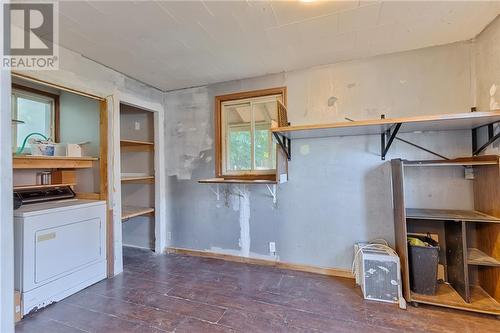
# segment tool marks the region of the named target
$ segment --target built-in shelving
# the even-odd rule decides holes
[[[475,210],[461,210],[439,209],[424,209],[406,208],[406,218],[429,220],[436,220],[441,221],[445,220],[454,221],[477,222],[487,222],[500,223],[500,219]]]
[[[469,265],[486,266],[500,267],[500,261],[488,255],[482,251],[476,248],[468,248],[467,252],[468,256],[467,262]]]
[[[146,207],[126,206],[122,206],[122,220],[125,220],[131,218],[140,216],[153,214],[155,209],[152,207]]]
[[[470,163],[475,178],[471,182],[475,207],[471,210],[405,208],[405,193],[413,190],[408,186],[415,185],[415,180],[405,185],[405,167],[408,163],[414,166],[441,165],[450,165],[448,161],[444,160],[423,164],[418,161],[408,161],[397,159],[391,160],[396,248],[401,264],[401,275],[404,297],[408,302],[421,303],[477,312],[500,315],[500,293],[498,292],[500,284],[500,253],[497,246],[500,233],[500,175],[498,161],[500,156],[483,156],[456,159],[457,164]],[[437,237],[439,245],[439,262],[444,268],[443,278],[446,283],[440,283],[436,295],[422,295],[411,291],[411,275],[420,273],[411,269],[412,261],[417,258],[409,256],[407,237],[411,233],[431,234]],[[441,186],[445,187],[450,178],[444,176]],[[434,203],[438,205],[440,198],[436,198]],[[456,172],[446,168],[442,171]]]
[[[56,156],[45,156],[23,155],[13,155],[13,168],[16,169],[69,169],[92,168],[94,162],[98,160],[98,158],[92,157],[78,157]]]

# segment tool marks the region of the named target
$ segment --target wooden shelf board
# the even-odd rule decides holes
[[[122,220],[131,218],[135,217],[154,213],[154,208],[150,207],[146,207],[126,206],[122,206]]]
[[[154,142],[141,141],[135,140],[120,140],[120,145],[123,146],[154,146]]]
[[[88,168],[92,168],[93,162],[98,160],[98,158],[92,157],[79,157],[57,156],[44,156],[22,155],[13,155],[13,169],[53,169],[58,168],[69,169]]]
[[[272,132],[278,133],[290,139],[317,138],[324,137],[363,135],[373,135],[383,133],[397,123],[402,123],[399,133],[404,133],[424,131],[460,130],[471,129],[489,124],[495,122],[500,121],[500,109],[493,111],[446,114],[421,116],[354,121],[352,122],[346,121],[327,124],[293,126],[279,127],[271,129]]]
[[[46,188],[53,187],[70,186],[74,186],[77,184],[73,183],[67,183],[63,184],[54,184],[36,185],[21,185],[13,186],[14,191],[15,190],[32,189]]]
[[[210,179],[204,179],[198,180],[199,183],[204,184],[276,184],[279,182],[272,180],[246,180],[234,179],[216,178],[212,178]]]
[[[467,264],[471,265],[490,266],[496,267],[500,267],[500,261],[499,261],[480,250],[476,248],[468,248],[467,252],[468,256]]]
[[[500,219],[483,213],[478,211],[470,210],[460,210],[438,209],[426,209],[406,208],[406,217],[413,219],[436,220],[449,220],[454,221],[477,222],[485,222],[500,223]]]
[[[436,295],[424,295],[411,292],[411,300],[420,303],[441,306],[462,310],[479,312],[489,314],[500,315],[500,304],[490,296],[479,286],[471,286],[471,303],[466,303],[462,298],[449,284],[442,283],[438,285],[438,290]]]
[[[448,160],[431,160],[409,161],[403,161],[403,165],[408,167],[429,166],[468,166],[491,165],[498,165],[500,157],[497,155],[482,155],[484,156],[467,157],[459,158]]]
[[[122,183],[154,183],[154,176],[125,176],[127,177],[122,177],[121,180]]]

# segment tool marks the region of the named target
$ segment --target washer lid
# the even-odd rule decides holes
[[[62,211],[76,209],[93,206],[105,205],[106,201],[96,200],[70,199],[68,200],[54,201],[42,203],[32,204],[26,204],[22,206],[18,209],[14,211],[14,217],[24,217],[57,212]]]

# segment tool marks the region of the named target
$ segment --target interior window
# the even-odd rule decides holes
[[[13,126],[13,136],[12,141],[14,150],[18,149],[22,144],[24,139],[31,133],[39,133],[55,141],[55,103],[54,99],[47,96],[39,95],[17,90],[13,90],[11,97],[12,113],[13,119],[20,121],[17,126]]]
[[[282,101],[282,95],[273,95],[271,96],[256,97],[241,100],[227,101],[221,103],[222,137],[222,148],[223,170],[224,174],[229,175],[262,174],[274,172],[276,168],[276,144],[273,143],[272,134],[269,130],[277,120],[277,100]]]

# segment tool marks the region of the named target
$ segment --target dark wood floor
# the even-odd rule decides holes
[[[124,252],[125,272],[115,278],[103,281],[87,289],[24,319],[16,327],[16,332],[56,333],[61,332],[191,332],[352,332],[500,332],[500,321],[494,317],[432,307],[411,307],[406,311],[398,309],[395,305],[364,301],[358,289],[353,287],[353,280],[283,270],[267,267],[255,266],[210,259],[175,255],[157,256],[148,251],[126,248]]]

